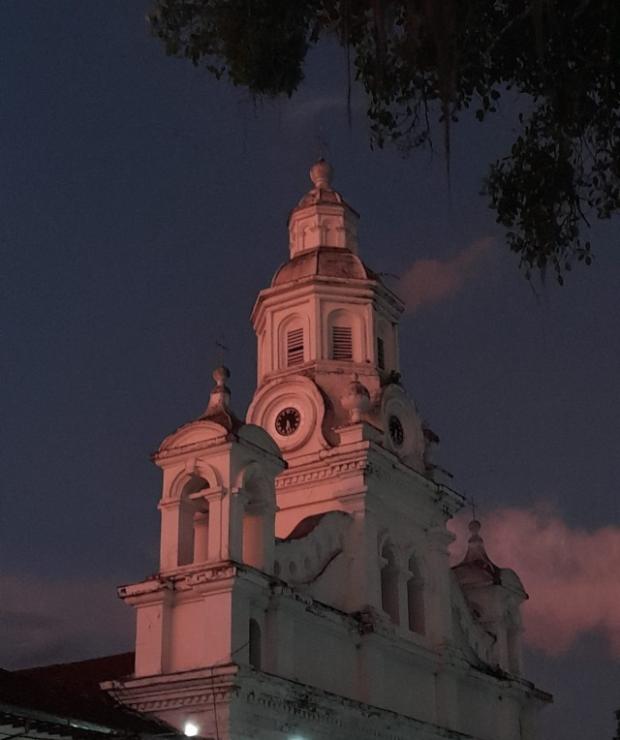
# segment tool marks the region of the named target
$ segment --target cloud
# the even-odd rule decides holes
[[[0,575],[0,593],[2,597],[2,609],[0,613],[0,666],[8,669],[84,658],[131,649],[132,637],[133,610],[118,601],[114,584],[94,579],[53,580],[24,575]]]
[[[482,531],[488,554],[498,566],[512,568],[518,573],[531,599],[523,605],[524,640],[527,645],[551,655],[567,652],[581,636],[587,633],[598,633],[606,638],[615,657],[620,656],[620,527],[609,526],[590,531],[571,527],[555,512],[547,506],[541,505],[530,509],[505,508],[494,511],[482,519]],[[459,516],[452,527],[459,539],[451,548],[453,557],[460,560],[465,550],[467,517]]]
[[[400,279],[399,292],[406,297],[406,310],[411,313],[416,311],[423,306],[432,305],[450,299],[460,291],[466,283],[478,274],[484,257],[489,253],[493,243],[493,237],[485,237],[474,242],[451,257],[445,260],[424,258],[416,260]]]

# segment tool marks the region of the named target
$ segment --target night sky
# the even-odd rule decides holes
[[[592,267],[573,270],[563,289],[552,282],[528,284],[519,272],[480,190],[488,161],[508,151],[513,134],[515,102],[507,100],[490,126],[468,121],[453,128],[450,183],[438,136],[435,154],[369,150],[362,95],[354,91],[352,128],[347,125],[345,68],[341,50],[324,45],[312,52],[303,89],[290,101],[258,102],[183,61],[166,58],[144,23],[148,5],[140,0],[6,0],[2,4],[0,85],[2,400],[0,664],[10,667],[81,658],[132,648],[132,613],[116,599],[115,586],[143,578],[157,569],[159,472],[148,459],[165,435],[202,412],[208,400],[219,336],[226,342],[235,410],[245,412],[255,381],[255,341],[248,317],[255,298],[287,255],[286,214],[310,186],[306,171],[321,152],[335,166],[334,184],[360,214],[361,255],[409,304],[401,326],[401,360],[404,384],[441,440],[439,463],[454,474],[454,487],[476,500],[491,557],[519,572],[532,598],[526,609],[527,676],[556,695],[555,706],[546,710],[544,740],[612,738],[614,709],[620,707],[620,519],[616,468],[620,459],[618,284],[617,220],[592,229],[596,258]]]

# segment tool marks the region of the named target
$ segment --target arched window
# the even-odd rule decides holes
[[[299,315],[289,316],[280,323],[278,330],[278,357],[277,364],[278,368],[283,369],[303,364],[306,360],[307,352],[307,329],[305,320]]]
[[[425,634],[425,618],[424,585],[416,559],[412,556],[409,561],[408,566],[410,573],[410,577],[407,583],[408,611],[408,622],[409,630],[416,633],[421,634]]]
[[[377,365],[379,369],[384,370],[385,368],[385,345],[383,337],[377,337]]]
[[[349,361],[353,360],[353,344],[352,327],[344,325],[334,325],[331,329],[331,348],[330,359]]]
[[[249,662],[251,666],[257,670],[261,670],[262,656],[262,640],[260,624],[254,619],[249,619]]]
[[[353,361],[358,362],[363,362],[363,322],[361,317],[352,311],[344,309],[335,309],[327,316],[326,339],[324,346],[325,357],[332,360],[349,362]]]
[[[304,360],[304,352],[303,329],[302,327],[287,330],[286,337],[286,347],[287,367],[303,364]]]
[[[399,596],[398,569],[393,548],[390,543],[386,543],[381,552],[381,601],[383,611],[387,613],[393,623],[397,625],[400,623],[399,612]]]
[[[178,539],[177,564],[179,566],[207,560],[208,534],[208,507],[204,499],[192,495],[210,487],[205,479],[193,474],[183,488],[179,502]]]

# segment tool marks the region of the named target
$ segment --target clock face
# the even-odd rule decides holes
[[[402,446],[404,439],[404,431],[403,426],[399,418],[394,415],[390,415],[388,423],[389,433],[393,444],[398,447]]]
[[[298,428],[301,420],[299,411],[293,407],[287,407],[278,413],[275,422],[275,428],[278,434],[284,436],[288,436],[294,433]]]

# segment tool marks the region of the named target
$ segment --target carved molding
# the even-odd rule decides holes
[[[186,584],[191,587],[220,580],[224,580],[232,578],[237,574],[237,569],[235,565],[230,564],[209,568],[189,575],[184,579]]]
[[[318,470],[280,475],[276,480],[276,488],[280,489],[341,476],[346,473],[367,472],[371,472],[371,467],[365,459],[350,461],[340,462]]]
[[[126,703],[136,710],[145,713],[184,708],[205,706],[211,708],[214,702],[218,703],[222,703],[230,700],[236,692],[235,688],[227,688],[217,689],[213,691],[203,691],[193,695],[141,700],[134,701],[126,700]]]

